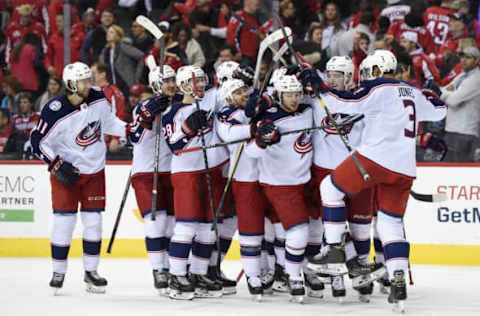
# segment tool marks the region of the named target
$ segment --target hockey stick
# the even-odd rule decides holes
[[[227,146],[243,142],[247,142],[255,138],[250,137],[248,138],[244,138],[227,142],[223,142],[210,145],[206,146],[198,146],[174,151],[174,154],[180,154],[184,153],[197,151],[205,149],[205,150],[214,148]],[[323,130],[328,127],[320,126],[315,126],[313,127],[307,128],[288,131],[280,133],[281,136],[297,133],[312,132],[312,131]],[[350,120],[347,124],[352,124],[364,118],[363,114],[359,114],[355,120]],[[341,131],[341,124],[339,128],[338,124],[337,126]]]
[[[434,203],[439,202],[443,202],[448,200],[448,196],[447,195],[443,193],[435,194],[421,194],[411,190],[410,195],[415,199],[419,201],[426,202]]]
[[[153,180],[152,193],[152,199],[151,218],[154,222],[156,220],[157,198],[158,194],[157,190],[158,182],[159,154],[160,144],[161,119],[161,114],[156,118],[155,129],[155,143]],[[135,21],[139,24],[154,36],[158,41],[159,39],[161,47],[160,50],[160,62],[161,72],[163,76],[163,67],[165,51],[165,42],[163,34],[157,25],[156,25],[149,19],[142,15],[138,15]],[[150,58],[149,63],[149,67],[154,66]]]
[[[238,283],[242,277],[244,273],[244,270],[242,269],[237,276],[236,280],[237,282]]]
[[[117,216],[114,225],[113,229],[108,245],[106,253],[111,254],[111,250],[115,239],[116,234],[120,221],[121,216],[125,205],[128,194],[130,187],[131,181],[132,171],[130,171],[124,191],[123,195]]]

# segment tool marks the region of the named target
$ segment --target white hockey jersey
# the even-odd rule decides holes
[[[298,133],[281,136],[280,142],[263,149],[257,146],[255,141],[251,141],[246,148],[246,153],[252,157],[258,159],[259,181],[266,184],[273,185],[298,185],[307,183],[311,177],[310,171],[312,160],[312,134],[308,132],[306,133]],[[270,120],[278,127],[280,133],[295,130],[309,128],[313,127],[313,115],[311,107],[302,103],[296,113],[289,113],[280,108],[274,107],[267,110],[259,119]]]
[[[221,109],[217,115],[218,119],[217,132],[220,138],[223,142],[227,142],[250,137],[250,127],[249,123],[250,119],[246,116],[244,110],[227,106],[226,106]],[[258,181],[257,159],[253,158],[243,152],[240,157],[236,171],[233,177],[236,181],[245,182],[254,182]],[[241,143],[228,146],[228,148],[230,159],[230,165],[229,174],[233,166],[236,155]]]
[[[446,114],[446,106],[434,106],[415,86],[394,79],[378,78],[378,79],[362,82],[360,86],[353,94],[341,92],[322,94],[324,100],[328,107],[341,108],[343,113],[361,113],[365,114],[364,122],[366,126],[363,130],[361,143],[356,150],[362,155],[374,161],[389,170],[412,177],[416,177],[416,162],[415,158],[417,125],[421,121],[437,121],[443,119]]]
[[[177,150],[193,147],[202,146],[202,142],[200,136],[190,137],[184,134],[181,128],[183,122],[191,114],[197,110],[196,103],[190,104],[177,103],[171,106],[169,111],[164,114],[162,118],[162,125],[165,130],[165,134],[166,142],[173,154]],[[215,112],[219,107],[219,102],[216,90],[212,88],[206,91],[204,98],[199,103],[200,109],[207,111],[211,119],[208,127],[204,131],[204,136],[206,145],[214,144],[220,142],[216,132],[216,125],[218,122],[215,116]],[[173,155],[171,165],[171,173],[190,172],[205,170],[205,165],[202,150],[178,154]],[[228,154],[226,148],[220,147],[207,150],[207,155],[208,163],[210,168],[215,167],[220,165],[228,160]]]
[[[104,134],[125,137],[126,131],[126,123],[117,118],[111,111],[111,108],[102,90],[93,86],[85,102],[78,106],[73,106],[65,95],[58,96],[50,100],[42,109],[41,116],[36,128],[31,132],[31,143],[35,153],[49,165],[58,154],[63,160],[70,162],[74,167],[78,168],[81,174],[93,174],[103,169],[105,165],[106,147],[104,140]]]

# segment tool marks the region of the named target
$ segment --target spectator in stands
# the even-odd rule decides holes
[[[45,27],[45,32],[47,35],[50,31],[50,22],[48,14],[47,5],[47,1],[43,0],[9,0],[11,1],[6,1],[10,7],[12,13],[10,21],[14,21],[19,22],[20,18],[20,14],[17,10],[17,8],[23,5],[27,4],[32,6],[32,15],[34,22],[42,23]]]
[[[304,56],[306,62],[323,71],[326,63],[328,61],[327,54],[326,50],[322,50],[322,39],[323,29],[322,25],[318,22],[312,22],[306,35],[305,41],[298,39],[294,40],[293,46],[297,50]]]
[[[322,49],[327,49],[328,57],[334,56],[330,52],[336,44],[338,39],[345,31],[345,25],[341,22],[341,18],[339,12],[338,4],[334,1],[329,1],[325,3],[323,15],[323,19],[322,24],[323,28],[322,39]]]
[[[33,33],[27,33],[19,44],[14,48],[10,67],[12,75],[18,78],[21,78],[24,90],[29,90],[36,96],[40,87],[39,76],[36,69],[38,69],[43,66],[41,51],[38,50],[37,45],[40,39]]]
[[[402,0],[387,0],[387,7],[382,10],[380,15],[389,18],[390,22],[393,23],[398,20],[403,20],[406,15],[411,11],[410,4],[409,6],[408,1]]]
[[[132,46],[133,46],[141,51],[145,54],[147,54],[151,49],[153,45],[153,40],[149,33],[139,24],[135,21],[134,20],[131,26],[132,42]]]
[[[214,69],[216,70],[218,66],[222,63],[226,61],[234,61],[239,62],[241,58],[240,54],[239,53],[236,49],[235,47],[228,45],[224,45],[220,50],[214,64]]]
[[[413,66],[413,70],[415,75],[415,83],[418,87],[422,87],[427,80],[434,80],[434,82],[438,84],[440,81],[440,75],[438,70],[434,63],[428,57],[423,51],[423,50],[418,44],[418,33],[409,31],[402,32],[400,45],[409,53],[412,59]]]
[[[431,34],[433,38],[434,42],[434,50],[436,53],[448,38],[449,34],[450,16],[456,12],[451,8],[454,0],[442,0],[440,6],[431,6],[427,8],[423,16],[424,23]]]
[[[101,53],[99,60],[102,63],[108,65],[109,74],[110,76],[108,81],[117,86],[124,93],[128,92],[129,87],[140,81],[143,73],[144,62],[143,61],[144,55],[142,51],[123,41],[124,35],[123,29],[117,25],[112,25],[108,30],[106,36],[107,44]]]
[[[65,21],[63,12],[59,12],[54,19],[57,27],[55,32],[49,36],[47,54],[45,60],[45,66],[50,76],[62,77],[64,65],[64,27]],[[70,40],[70,63],[76,62],[81,60],[81,48],[82,44],[85,39],[85,34],[83,31],[81,24],[77,24],[72,27],[69,42]]]
[[[232,16],[227,27],[227,43],[232,46],[236,47],[240,52],[242,56],[242,63],[251,65],[253,68],[255,65],[260,41],[265,37],[265,32],[273,26],[273,21],[269,20],[260,26],[260,22],[256,15],[259,9],[259,0],[244,0],[243,10],[236,12],[236,14]],[[244,23],[246,23],[258,29],[258,34],[247,27]],[[235,15],[246,22],[238,20]]]
[[[29,138],[31,131],[37,124],[40,118],[40,114],[34,111],[34,99],[31,93],[27,92],[21,92],[18,98],[18,102],[19,113],[12,117],[12,121],[14,126],[17,130],[22,131],[27,139]]]
[[[9,113],[14,114],[18,113],[18,106],[17,108],[18,100],[18,93],[22,88],[22,83],[15,77],[11,75],[3,77],[3,86],[4,96],[1,101],[0,108],[9,110]]]
[[[450,70],[446,76],[445,75],[441,75],[442,79],[441,78],[440,86],[446,86],[450,84],[457,76],[461,74],[462,70],[462,64],[459,57],[456,53],[455,58],[452,58],[452,65],[455,61],[457,62],[454,67]],[[457,53],[461,52],[464,48],[477,45],[474,38],[461,38],[460,37],[458,46]]]
[[[108,29],[114,22],[114,15],[113,10],[109,9],[104,9],[101,14],[101,18],[100,19],[101,25],[96,28],[88,34],[82,46],[82,61],[90,65],[93,62],[98,61],[100,55],[103,49],[107,43],[106,38],[106,33]]]
[[[45,92],[35,101],[35,107],[36,111],[41,112],[43,108],[44,105],[52,98],[63,93],[63,88],[62,81],[60,78],[56,77],[50,77],[48,81],[47,88]]]
[[[360,24],[360,19],[364,13],[368,13],[373,14],[374,18],[374,23],[370,29],[370,33],[375,34],[379,27],[380,11],[376,5],[372,3],[374,1],[368,0],[361,0],[358,5],[358,9],[354,15],[351,18],[348,23],[348,30],[355,27]]]
[[[138,83],[130,87],[127,106],[126,107],[126,112],[130,114],[130,118],[127,122],[132,121],[131,116],[132,112],[137,104],[140,102],[140,98],[141,94],[145,91],[146,87],[143,85],[139,83]]]
[[[11,119],[10,112],[7,108],[0,108],[0,160],[14,160],[21,159],[23,151],[23,146],[26,140],[23,132],[19,131],[15,128]]]
[[[48,12],[51,23],[50,22],[51,28],[49,34],[53,34],[57,32],[58,30],[57,26],[55,22],[55,21],[57,14],[65,12],[64,11],[64,0],[51,0],[48,6]],[[70,13],[71,23],[72,25],[76,24],[80,22],[79,13],[77,8],[73,1],[70,1]]]
[[[175,71],[179,68],[187,63],[187,57],[185,53],[179,46],[178,42],[174,40],[170,29],[170,25],[167,21],[163,21],[159,23],[159,29],[163,32],[165,39],[165,45],[166,47],[164,59],[164,64],[170,65]],[[158,66],[160,63],[160,42],[161,41],[157,40],[154,42],[154,46],[150,52],[150,55],[154,56],[154,57]]]
[[[192,38],[192,33],[190,27],[183,23],[179,22],[180,23],[175,24],[172,31],[173,40],[178,42],[179,48],[184,51],[187,57],[187,63],[190,65],[195,65],[200,67],[204,66],[206,60],[201,46],[196,40]]]
[[[366,12],[361,16],[359,24],[355,27],[344,33],[339,37],[335,44],[332,48],[332,56],[352,56],[353,52],[353,47],[355,35],[360,32],[367,35],[370,39],[369,41],[371,44],[365,52],[369,53],[373,52],[373,48],[374,36],[370,30],[375,23],[375,18],[372,12]]]
[[[83,30],[85,34],[88,34],[89,32],[94,30],[97,26],[95,11],[93,8],[88,8],[82,15]]]
[[[300,37],[305,33],[305,25],[303,21],[301,21],[297,18],[296,9],[292,1],[290,0],[282,0],[280,3],[280,17],[284,26],[288,26],[292,29],[293,33]]]
[[[35,22],[33,19],[33,7],[27,3],[16,8],[17,11],[20,17],[18,22],[12,20],[8,25],[5,31],[6,38],[5,57],[5,61],[8,67],[11,61],[11,57],[14,47],[19,44],[22,39],[23,39],[24,35],[31,32],[38,36],[41,40],[42,46],[42,51],[45,55],[47,49],[46,40],[46,35],[44,26],[39,22]]]
[[[446,131],[445,140],[448,145],[448,152],[445,161],[452,162],[463,162],[472,161],[480,130],[480,91],[478,83],[480,82],[480,69],[478,68],[480,59],[480,52],[476,46],[471,46],[463,49],[460,54],[463,72],[448,86],[441,89],[441,98],[448,106],[448,110],[446,118]]]

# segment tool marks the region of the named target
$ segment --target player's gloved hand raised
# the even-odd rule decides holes
[[[204,110],[199,110],[194,112],[187,117],[182,124],[182,130],[186,135],[190,137],[194,137],[197,133],[205,128],[208,124],[208,113]]]
[[[254,70],[248,65],[239,64],[241,65],[237,67],[237,68],[233,73],[233,78],[242,80],[249,87],[253,85],[254,74]]]
[[[428,132],[421,135],[419,135],[419,143],[420,147],[425,148],[429,148],[441,154],[439,160],[442,161],[447,153],[448,150],[446,142],[442,139],[436,136],[429,132]]]
[[[152,129],[152,123],[156,115],[164,111],[170,104],[170,97],[165,95],[158,95],[160,96],[155,96],[144,101],[143,101],[139,111],[139,121],[141,125],[148,129]]]
[[[257,146],[264,149],[268,146],[278,143],[282,139],[277,126],[275,126],[271,121],[267,120],[262,120],[251,124],[251,132],[255,139]]]
[[[50,163],[48,170],[60,181],[66,184],[73,184],[80,179],[80,175],[79,170],[70,163],[65,161],[58,156]]]
[[[258,89],[255,89],[253,93],[250,96],[245,108],[245,115],[248,117],[252,118],[262,113],[273,106],[273,101],[272,97],[268,94],[264,92],[260,98]]]

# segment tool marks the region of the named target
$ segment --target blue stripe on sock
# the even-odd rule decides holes
[[[154,251],[159,251],[166,250],[167,248],[167,238],[165,237],[152,238],[146,237],[145,240],[147,252]]]
[[[192,245],[192,254],[198,257],[202,258],[209,259],[213,250],[213,244],[203,244],[196,241],[194,241]]]
[[[360,241],[355,241],[354,239],[354,246],[358,255],[365,255],[369,253],[370,249],[370,240]]]
[[[169,249],[169,256],[179,258],[187,259],[192,245],[191,243],[186,243],[170,242]]]
[[[304,258],[304,254],[300,255],[295,255],[291,254],[286,248],[285,255],[285,259],[291,262],[300,263],[302,262]]]
[[[94,242],[96,241],[91,241],[83,240],[83,253],[89,255],[94,255],[92,256],[98,255],[100,254],[101,242],[102,241]]]
[[[244,257],[256,257],[261,255],[261,253],[260,248],[256,247],[241,247],[240,250],[241,256]]]
[[[232,240],[230,239],[225,239],[220,237],[219,240],[220,245],[220,249],[223,254],[226,254],[231,244]]]
[[[394,242],[387,244],[384,248],[384,253],[385,259],[386,261],[391,259],[398,258],[408,258],[409,254],[410,246],[408,242]]]
[[[52,258],[58,260],[65,260],[67,259],[70,247],[70,245],[66,246],[58,246],[51,244],[51,248]]]
[[[346,220],[346,214],[345,207],[331,207],[323,205],[323,220],[326,222],[345,222]]]
[[[374,239],[374,248],[376,253],[383,253],[384,251],[383,246],[380,240],[381,239],[375,238]]]

